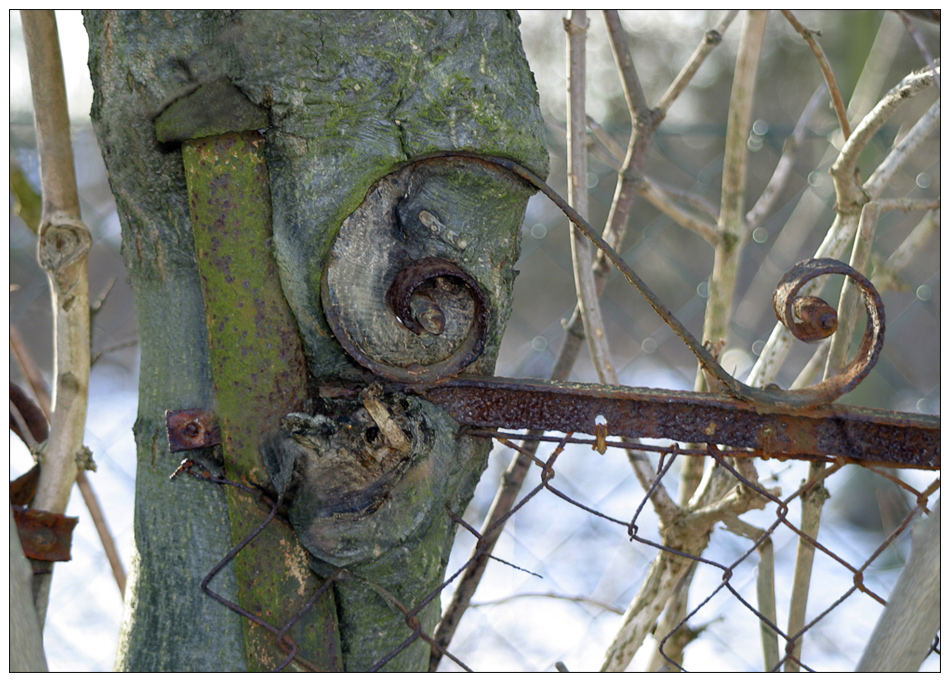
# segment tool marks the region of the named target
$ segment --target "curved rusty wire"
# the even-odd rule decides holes
[[[464,151],[441,151],[419,156],[405,165],[420,164],[448,158],[459,158],[506,170],[548,197],[577,228],[588,239],[600,249],[623,276],[644,298],[694,355],[704,370],[719,384],[722,391],[735,398],[754,403],[765,408],[806,409],[831,402],[851,390],[866,376],[877,360],[884,339],[884,310],[880,296],[868,279],[844,263],[830,259],[814,259],[797,264],[780,280],[776,294],[782,296],[779,317],[799,339],[810,341],[826,337],[836,330],[837,316],[832,307],[819,298],[794,296],[806,282],[819,275],[842,274],[852,278],[861,288],[868,314],[868,325],[863,342],[856,356],[843,373],[808,388],[784,390],[773,385],[763,389],[745,384],[727,372],[712,354],[673,314],[624,260],[565,199],[532,171],[511,159]],[[436,380],[448,378],[441,374]]]

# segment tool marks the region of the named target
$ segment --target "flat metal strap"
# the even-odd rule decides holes
[[[799,411],[745,402],[716,395],[682,391],[512,380],[501,378],[467,379],[458,378],[414,391],[446,409],[460,424],[484,428],[530,429],[596,434],[598,423],[605,422],[609,435],[636,438],[660,438],[689,443],[711,443],[754,451],[756,456],[804,459],[844,458],[860,463],[906,468],[936,469],[940,467],[940,417],[834,405]]]

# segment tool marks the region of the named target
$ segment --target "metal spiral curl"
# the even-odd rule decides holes
[[[336,305],[328,287],[324,283],[325,316],[337,339],[355,360],[378,376],[401,383],[432,383],[455,376],[479,358],[483,351],[491,324],[490,307],[486,293],[474,278],[452,262],[436,257],[428,257],[407,263],[385,285],[385,305],[392,322],[387,322],[384,317],[376,316],[374,326],[390,327],[389,334],[397,334],[398,349],[382,353],[378,352],[379,344],[367,337],[367,328],[360,329],[353,320],[342,315],[342,306]],[[401,364],[396,360],[410,349],[422,349],[411,341],[418,336],[428,348],[438,344],[442,351],[438,360],[411,361]]]
[[[441,362],[425,366],[411,366],[407,368],[382,368],[382,373],[392,379],[414,382],[436,381],[443,378],[454,376],[477,359],[483,352],[490,324],[490,309],[487,295],[475,279],[454,263],[438,257],[428,257],[409,263],[396,274],[386,294],[387,303],[402,325],[417,335],[429,334],[438,335],[444,333],[448,312],[442,299],[453,284],[459,285],[471,299],[473,310],[467,335],[457,344],[452,355]]]
[[[884,342],[884,307],[879,292],[864,275],[842,262],[832,259],[810,259],[798,263],[781,278],[773,294],[773,307],[778,319],[795,337],[807,342],[817,341],[834,333],[837,326],[837,313],[828,303],[817,297],[796,295],[807,283],[818,276],[840,274],[849,277],[860,288],[867,315],[867,325],[858,351],[841,372],[811,387],[783,392],[810,404],[829,403],[855,388],[870,371],[877,361]]]

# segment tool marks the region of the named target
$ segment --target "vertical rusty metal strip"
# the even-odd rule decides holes
[[[283,414],[304,408],[307,392],[305,359],[296,324],[282,293],[271,245],[271,209],[268,177],[263,151],[263,138],[256,132],[226,134],[186,141],[182,148],[193,226],[196,256],[204,298],[218,422],[221,432],[225,471],[228,478],[255,485],[268,482],[257,448],[263,435],[277,427]],[[273,624],[287,623],[321,584],[308,567],[308,559],[289,526],[273,521],[235,560],[241,606]],[[328,590],[290,632],[303,656],[326,670],[341,669],[339,637],[332,594]],[[273,634],[245,620],[248,665],[251,670],[271,670],[286,656],[277,645]],[[243,491],[227,487],[232,536],[236,544],[262,522],[267,513]]]

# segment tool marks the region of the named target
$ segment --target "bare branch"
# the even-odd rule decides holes
[[[737,15],[739,10],[729,10],[715,27],[705,33],[704,37],[680,72],[657,103],[656,109],[664,116],[673,103],[687,86],[708,55],[721,41],[723,34]]]
[[[840,128],[845,139],[850,137],[851,132],[843,99],[832,69],[823,50],[814,37],[814,32],[807,29],[799,22],[789,10],[782,10],[782,14],[788,21],[802,36],[815,55],[831,95],[833,106],[839,121]]]
[[[907,30],[910,34],[917,45],[925,61],[934,73],[938,89],[940,86],[939,75],[936,70],[934,60],[931,54],[927,48],[920,34],[909,19],[906,11],[899,10],[895,10],[903,22]]]
[[[702,213],[711,220],[710,227],[718,222],[718,208],[710,201],[698,193],[691,192],[675,186],[659,182],[648,176],[644,176],[645,180],[668,196],[672,199],[691,207]]]
[[[567,113],[568,124],[567,157],[569,171],[568,201],[579,214],[584,216],[588,215],[586,129],[587,119],[585,109],[586,85],[585,81],[587,20],[585,10],[572,10],[564,23],[568,38],[568,90]],[[570,227],[573,270],[579,308],[591,357],[601,382],[612,383],[615,375],[594,279],[593,268],[592,244],[571,223]]]
[[[753,207],[746,215],[746,221],[749,226],[757,226],[770,213],[775,201],[781,192],[786,186],[795,162],[799,148],[804,137],[809,122],[820,104],[826,86],[822,85],[817,88],[803,110],[791,134],[785,143],[783,153],[778,162],[768,183]]]
[[[42,180],[43,214],[39,231],[39,260],[48,273],[51,285],[57,334],[55,355],[57,380],[54,384],[50,437],[43,458],[40,481],[35,504],[40,509],[60,514],[64,511],[76,473],[75,454],[82,443],[85,418],[89,369],[89,313],[86,257],[91,241],[88,231],[79,218],[79,207],[70,141],[68,114],[55,19],[52,11],[22,11],[22,18],[30,62]]]
[[[938,131],[940,118],[940,103],[939,98],[907,133],[900,142],[891,149],[886,158],[882,161],[864,184],[863,188],[868,197],[873,200],[878,198],[894,176],[907,160],[933,132]]]
[[[807,604],[811,583],[811,574],[814,561],[815,545],[804,538],[817,538],[819,530],[823,506],[830,494],[821,482],[827,473],[823,462],[812,462],[809,466],[809,483],[801,496],[801,518],[799,529],[802,535],[799,539],[790,600],[787,630],[789,637],[795,638],[791,654],[785,661],[785,672],[798,672],[802,648],[802,638]]]
[[[78,471],[76,456],[82,446],[86,416],[90,362],[90,336],[87,255],[91,242],[88,229],[81,221],[70,137],[64,78],[54,11],[24,10],[21,14],[30,70],[42,183],[42,215],[39,229],[38,259],[50,282],[55,334],[54,376],[50,435],[40,455],[40,476],[34,503],[35,508],[56,513],[64,512]],[[41,625],[45,619],[50,572],[39,577],[36,600],[38,618]]]
[[[773,542],[765,531],[736,517],[725,517],[722,522],[730,531],[758,543],[757,548],[760,558],[757,574],[757,593],[758,609],[764,617],[760,624],[760,630],[763,648],[764,671],[773,671],[779,666],[778,634],[768,623],[777,623],[775,588],[775,567]]]
[[[846,278],[841,290],[838,306],[838,329],[832,337],[825,368],[824,376],[829,377],[838,374],[847,362],[848,347],[859,316],[859,289],[850,278]],[[870,263],[871,249],[876,231],[880,210],[876,202],[866,203],[862,209],[857,235],[855,239],[849,265],[859,272],[866,272]]]
[[[858,212],[862,198],[861,188],[857,185],[856,174],[858,158],[868,143],[880,128],[896,111],[901,105],[935,83],[934,73],[928,70],[914,72],[905,77],[899,84],[890,89],[872,110],[862,120],[842,147],[838,157],[831,167],[832,177],[835,183],[836,197],[839,210]]]
[[[750,127],[755,79],[768,13],[764,11],[749,11],[740,43],[732,89],[725,142],[721,210],[719,221],[720,240],[717,244],[710,281],[703,334],[703,341],[715,346],[726,339],[732,315],[732,306],[736,276],[742,249],[748,235],[745,220],[745,198],[747,155],[746,141]]]
[[[883,263],[875,264],[872,282],[879,291],[906,289],[906,285],[899,279],[897,273],[905,267],[910,261],[927,243],[931,237],[937,235],[939,230],[939,221],[936,214],[932,212],[928,212],[905,239]],[[881,201],[882,210],[887,201]]]
[[[898,210],[904,212],[940,210],[940,198],[929,199],[899,198],[890,198],[888,199],[882,199],[877,201],[878,206],[881,211],[894,211]]]
[[[671,199],[656,183],[647,178],[643,178],[642,182],[638,184],[638,193],[645,199],[681,226],[698,234],[713,246],[719,242],[720,236],[716,226],[681,209]]]
[[[625,99],[635,121],[646,121],[651,115],[633,61],[626,44],[627,36],[621,24],[617,10],[604,10],[604,16],[611,44],[621,77]]]
[[[904,28],[895,13],[885,12],[881,19],[879,27],[851,95],[848,105],[849,120],[857,121],[864,117],[877,101],[881,93],[886,89],[885,85],[890,69],[900,49]]]
[[[927,71],[918,71],[908,75],[896,86],[890,89],[854,129],[840,151],[837,159],[832,165],[831,171],[835,186],[837,213],[822,242],[816,250],[813,258],[839,258],[852,240],[857,229],[860,210],[868,198],[861,187],[857,185],[856,177],[858,156],[873,136],[902,103],[934,83],[933,74]],[[780,323],[776,323],[763,349],[747,377],[747,383],[756,386],[763,386],[773,382],[791,347],[794,337]],[[800,295],[812,295],[822,285],[816,281],[807,285],[800,291]]]

